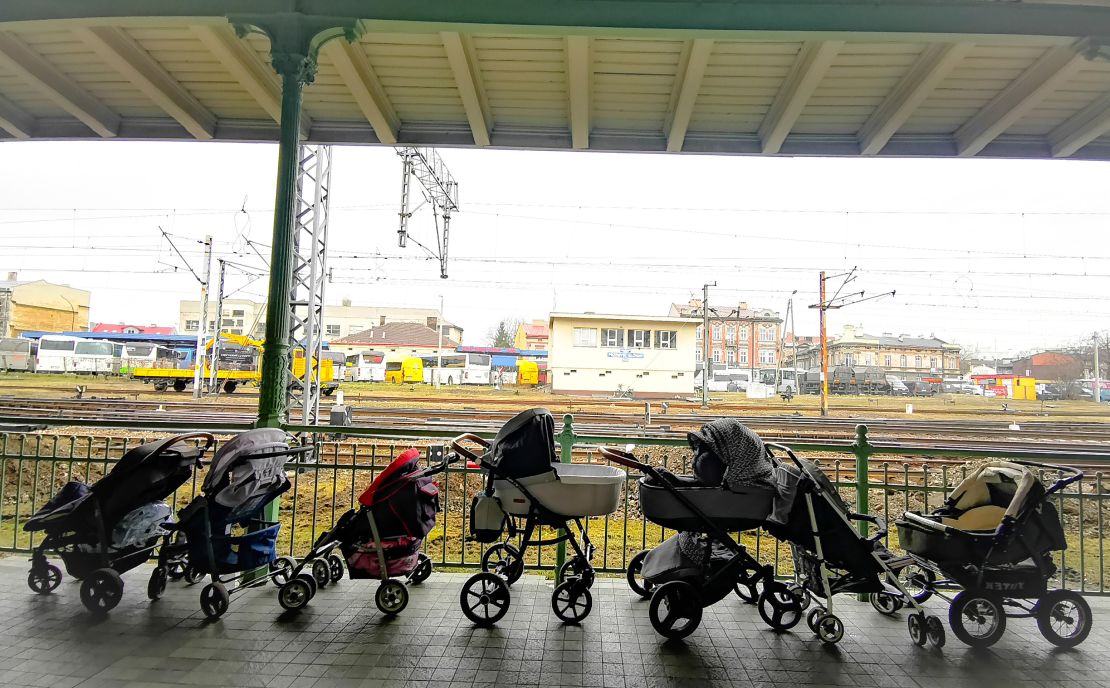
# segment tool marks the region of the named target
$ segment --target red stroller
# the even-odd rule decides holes
[[[377,476],[359,497],[359,508],[349,510],[341,516],[330,530],[320,535],[312,549],[294,569],[290,578],[279,590],[279,602],[285,610],[296,611],[307,605],[317,590],[317,582],[313,575],[302,571],[306,566],[317,568],[326,561],[332,581],[340,579],[344,560],[351,579],[378,579],[382,581],[375,595],[376,605],[383,614],[392,615],[400,613],[407,605],[409,596],[407,585],[422,583],[432,572],[432,560],[420,551],[423,539],[434,526],[439,505],[439,490],[432,476],[444,471],[453,459],[446,456],[442,462],[424,469],[419,468],[420,452],[416,449],[409,449],[401,454]],[[338,548],[341,558],[334,552]]]

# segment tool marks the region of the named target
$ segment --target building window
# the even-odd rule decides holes
[[[237,318],[241,318],[245,317],[245,311],[243,310],[232,310],[231,315],[232,317]]]
[[[774,327],[766,325],[760,327],[759,338],[759,342],[774,342]]]
[[[735,364],[736,354],[735,350],[730,349],[727,353],[727,364],[731,365]]]
[[[726,329],[726,343],[730,345],[734,344],[736,340],[736,326],[733,324],[729,324]]]
[[[739,365],[748,365],[748,349],[741,349],[739,352]]]
[[[915,368],[919,369],[922,368],[922,357],[920,356],[915,356]]]
[[[775,364],[775,351],[772,349],[764,349],[759,351],[759,360],[760,364],[767,364],[771,365]]]
[[[711,336],[713,340],[720,340],[722,332],[722,326],[718,323],[712,325],[712,334]]]
[[[745,327],[740,329],[739,335],[739,339],[741,342],[745,342],[749,341],[749,328]]]
[[[905,368],[907,367],[907,356],[905,355],[901,355],[900,358],[900,367],[904,369]]]
[[[851,366],[854,364],[854,356],[850,353],[846,353],[843,357],[844,365]]]
[[[348,329],[349,334],[354,334],[363,331],[365,328],[361,325],[351,325]]]
[[[185,320],[185,331],[196,331],[199,327],[199,320]]]
[[[696,337],[699,342],[703,341],[704,335],[704,328],[702,325],[698,325],[696,329]]]
[[[885,355],[884,360],[884,365],[888,368],[892,366],[892,356],[890,355]]]
[[[703,360],[703,352],[700,348],[696,350],[695,355],[695,361],[700,364]]]
[[[233,319],[223,319],[222,323],[222,327],[227,328],[234,327],[235,323]]]
[[[938,366],[937,365],[937,358],[933,357],[930,360],[930,368],[935,370]]]
[[[677,331],[669,331],[661,330],[655,332],[655,344],[657,349],[677,349]]]
[[[628,330],[628,345],[632,348],[650,348],[651,344],[651,330]]]
[[[721,361],[721,351],[719,350],[714,350],[712,356],[714,364],[715,363],[720,363]]]
[[[602,346],[607,347],[619,347],[623,346],[623,337],[624,331],[620,329],[602,329]]]
[[[874,359],[872,354],[869,353],[865,355],[865,365],[869,366],[873,366],[874,364]]]
[[[593,328],[576,328],[574,330],[574,346],[579,347],[595,347],[598,345],[597,330]]]
[[[339,325],[326,325],[325,330],[326,336],[331,337],[337,337],[341,334]]]

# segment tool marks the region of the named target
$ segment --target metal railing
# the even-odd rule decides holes
[[[920,445],[871,444],[865,427],[860,425],[854,442],[789,442],[798,454],[817,461],[849,504],[859,511],[876,513],[892,523],[904,510],[925,511],[940,506],[945,496],[969,471],[966,461],[987,458],[1014,458],[1053,463],[1074,463],[1088,468],[1086,478],[1053,498],[1067,533],[1069,549],[1055,556],[1059,570],[1057,584],[1095,594],[1107,594],[1107,566],[1104,543],[1108,489],[1103,487],[1102,465],[1110,465],[1110,453],[1096,451],[1075,453],[984,448],[972,450]],[[283,526],[279,540],[280,553],[298,555],[308,550],[315,538],[357,502],[358,495],[397,454],[409,447],[442,444],[446,438],[434,432],[420,433],[423,437],[399,437],[397,432],[363,428],[343,428],[346,438],[333,439],[316,427],[316,462],[297,464],[290,474],[294,487],[282,498],[279,513]],[[23,524],[69,480],[94,481],[107,472],[122,455],[148,438],[118,434],[112,436],[0,433],[0,552],[29,552],[39,538],[22,530]],[[423,549],[441,567],[479,567],[483,547],[467,541],[470,499],[484,487],[481,470],[455,465],[440,480],[442,511]],[[672,533],[644,520],[638,509],[638,496],[633,484],[640,476],[630,475],[616,513],[588,520],[589,533],[597,548],[593,563],[600,572],[620,572],[637,551],[656,545]],[[653,437],[636,439],[636,453],[677,473],[689,472],[691,456],[684,440]],[[598,445],[626,445],[630,438],[576,435],[572,417],[567,415],[558,438],[562,460],[600,460],[595,450]],[[780,574],[790,574],[792,563],[788,547],[759,532],[741,534],[741,539],[760,560],[774,564]],[[557,546],[529,550],[527,567],[548,570],[561,562],[563,553]],[[180,509],[196,495],[205,475],[203,468],[170,499]],[[897,549],[896,532],[888,534],[888,545]],[[159,434],[170,429],[160,424]]]

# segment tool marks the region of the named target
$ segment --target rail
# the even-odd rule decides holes
[[[894,520],[905,510],[926,510],[939,506],[946,495],[968,472],[966,461],[987,458],[1016,458],[1051,463],[1076,463],[1087,469],[1086,479],[1054,498],[1068,537],[1068,549],[1057,556],[1057,584],[1094,594],[1110,594],[1105,550],[1107,489],[1102,466],[1110,466],[1110,452],[1025,450],[985,446],[975,449],[946,447],[941,444],[894,444],[869,442],[866,426],[860,425],[852,442],[788,442],[795,451],[817,461],[853,508]],[[360,492],[399,452],[411,446],[443,445],[443,432],[344,427],[342,439],[333,435],[335,428],[286,427],[313,437],[317,444],[316,461],[291,466],[292,489],[283,498],[279,510],[283,526],[279,543],[282,553],[297,555],[306,551],[317,536],[355,503]],[[124,453],[150,437],[119,433],[103,436],[90,434],[0,433],[0,552],[28,553],[38,538],[22,531],[22,524],[68,480],[93,481],[106,472]],[[481,565],[481,546],[466,542],[470,500],[484,486],[479,469],[453,466],[441,480],[442,512],[424,547],[438,566],[475,567]],[[620,572],[636,552],[659,543],[671,533],[645,521],[639,511],[636,489],[625,489],[617,513],[589,520],[589,532],[597,548],[594,563],[603,572]],[[577,434],[572,417],[567,415],[557,439],[561,460],[598,460],[596,446],[636,444],[636,454],[676,472],[687,472],[691,459],[686,443],[675,438],[611,436]],[[792,566],[789,549],[764,534],[746,533],[741,538],[758,559],[775,564],[780,574],[789,574]],[[527,567],[540,570],[555,568],[563,553],[556,547],[530,549]],[[195,497],[203,480],[203,468],[170,499],[178,509]],[[147,434],[184,429],[180,424],[160,423]],[[230,433],[247,428],[234,426],[215,429]],[[890,533],[888,545],[897,548],[896,533]],[[627,486],[631,488],[639,476],[629,474]]]

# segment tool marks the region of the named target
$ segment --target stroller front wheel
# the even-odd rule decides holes
[[[206,585],[202,590],[200,598],[201,609],[207,618],[211,620],[219,619],[228,609],[230,601],[230,596],[228,591],[224,585],[218,581]]]
[[[408,591],[405,585],[399,581],[391,579],[387,579],[380,584],[375,595],[375,603],[379,610],[384,614],[391,616],[398,614],[407,606],[409,599]]]
[[[1091,629],[1092,623],[1090,606],[1082,596],[1072,591],[1064,590],[1054,590],[1047,593],[1037,604],[1035,612],[1039,630],[1046,640],[1059,647],[1069,648],[1077,646],[1085,640]]]
[[[495,624],[507,613],[510,602],[510,590],[504,579],[494,573],[481,572],[468,579],[460,594],[460,605],[465,616],[473,623],[479,626],[489,626]]]
[[[686,581],[677,580],[665,583],[659,586],[652,595],[649,610],[649,618],[654,629],[661,635],[671,640],[683,639],[694,632],[700,624],[703,612],[701,601],[697,589]]]
[[[949,622],[956,637],[969,646],[980,648],[988,647],[996,643],[1004,634],[1006,626],[1006,615],[999,597],[985,593],[965,589],[956,595],[949,609]]]
[[[556,581],[561,584],[575,578],[582,580],[585,584],[587,588],[592,588],[595,581],[595,574],[588,560],[582,557],[574,556],[564,562],[560,567],[556,577]]]
[[[901,600],[893,594],[886,592],[875,592],[869,594],[869,601],[875,610],[886,616],[890,616],[896,613],[902,608],[903,604]]]
[[[844,627],[843,623],[837,616],[825,613],[816,622],[815,633],[818,639],[827,644],[836,644],[843,638],[844,632]]]
[[[761,618],[773,629],[777,631],[785,631],[794,627],[802,620],[803,610],[799,601],[783,584],[769,581],[765,586],[758,599],[757,606]]]
[[[269,566],[271,580],[275,585],[282,586],[289,582],[296,567],[296,561],[290,557],[284,556],[276,558]]]
[[[162,566],[156,566],[152,572],[148,582],[147,591],[148,599],[155,601],[159,599],[165,591],[167,586],[168,572],[166,568]]]
[[[484,572],[491,572],[503,576],[507,585],[511,586],[522,576],[524,567],[523,559],[517,549],[508,543],[497,543],[489,548],[482,556],[482,568]]]
[[[311,565],[311,573],[319,588],[325,588],[331,581],[331,572],[328,562],[323,559],[314,559]]]
[[[328,555],[327,560],[331,582],[339,582],[344,576],[344,569],[343,560],[339,555],[332,553]]]
[[[206,575],[190,563],[186,565],[184,572],[184,579],[188,585],[193,585],[201,581]]]
[[[640,598],[645,599],[650,597],[654,589],[655,585],[642,577],[643,562],[650,550],[645,550],[638,553],[629,561],[626,574],[628,585]]]
[[[50,593],[60,585],[62,578],[62,572],[58,567],[52,564],[48,564],[41,567],[33,567],[28,575],[28,585],[31,590],[41,595],[45,595]]]
[[[298,611],[306,606],[312,598],[313,591],[310,583],[306,581],[304,577],[298,577],[283,584],[279,590],[278,597],[279,604],[285,609],[289,611]]]
[[[83,579],[81,587],[80,596],[83,604],[89,611],[97,613],[106,613],[118,605],[122,597],[124,584],[118,572],[110,568],[102,568],[94,571]]]
[[[575,579],[569,579],[555,587],[551,600],[552,608],[557,617],[564,622],[570,624],[577,624],[587,617],[592,609],[592,596],[588,587],[583,581]]]
[[[420,553],[418,557],[418,562],[416,566],[409,575],[411,584],[421,584],[430,577],[433,569],[432,561],[427,555]]]

